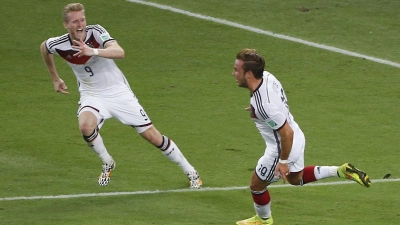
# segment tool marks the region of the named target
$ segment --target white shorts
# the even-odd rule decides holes
[[[141,105],[136,97],[131,93],[127,93],[117,97],[97,97],[89,96],[81,97],[77,114],[79,116],[82,112],[89,111],[95,114],[97,120],[98,128],[100,129],[106,119],[113,118],[117,119],[124,124],[134,127],[139,134],[143,132],[152,126],[152,122]]]
[[[267,146],[264,154],[258,161],[255,171],[257,175],[260,179],[270,183],[278,181],[281,175],[275,176],[275,169],[277,165],[279,158],[279,153],[277,149],[273,148]],[[297,138],[294,141],[291,152],[288,159],[289,172],[298,172],[304,170],[304,161],[305,139],[304,134],[301,132]]]

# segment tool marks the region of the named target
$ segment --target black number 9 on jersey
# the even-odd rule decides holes
[[[84,68],[86,72],[90,73],[90,75],[91,77],[95,75],[94,74],[92,70],[89,66],[85,66]]]

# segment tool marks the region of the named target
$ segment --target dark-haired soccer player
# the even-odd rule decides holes
[[[304,167],[305,136],[289,110],[288,100],[281,84],[274,75],[264,70],[265,64],[264,58],[253,49],[244,49],[237,54],[234,66],[233,75],[236,79],[237,86],[250,90],[250,107],[248,108],[251,117],[262,136],[267,146],[263,155],[259,160],[251,179],[250,189],[253,198],[256,215],[248,219],[236,222],[239,225],[250,225],[273,224],[273,220],[271,214],[271,199],[267,186],[281,178],[293,185],[302,185],[325,178],[332,177],[341,177],[353,180],[365,187],[370,187],[370,181],[367,174],[347,162],[341,166],[310,166]]]

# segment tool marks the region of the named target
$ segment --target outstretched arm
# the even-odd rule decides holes
[[[107,43],[106,44],[104,49],[92,48],[87,45],[81,40],[79,41],[73,40],[73,41],[75,45],[71,47],[79,51],[73,56],[79,56],[77,57],[86,56],[90,56],[97,55],[101,57],[113,59],[121,59],[125,57],[125,55],[124,51],[120,45],[115,41],[111,41]]]
[[[60,92],[64,94],[68,94],[67,90],[66,92],[67,87],[64,82],[58,75],[55,65],[53,55],[48,52],[44,42],[43,42],[40,47],[41,54],[46,66],[47,66],[49,72],[54,86],[55,91]]]

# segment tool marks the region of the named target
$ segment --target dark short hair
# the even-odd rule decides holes
[[[243,69],[245,73],[249,71],[251,71],[254,75],[256,79],[260,79],[262,78],[265,66],[265,62],[264,58],[253,49],[246,48],[242,50],[236,55],[236,59],[244,61],[243,62]]]

